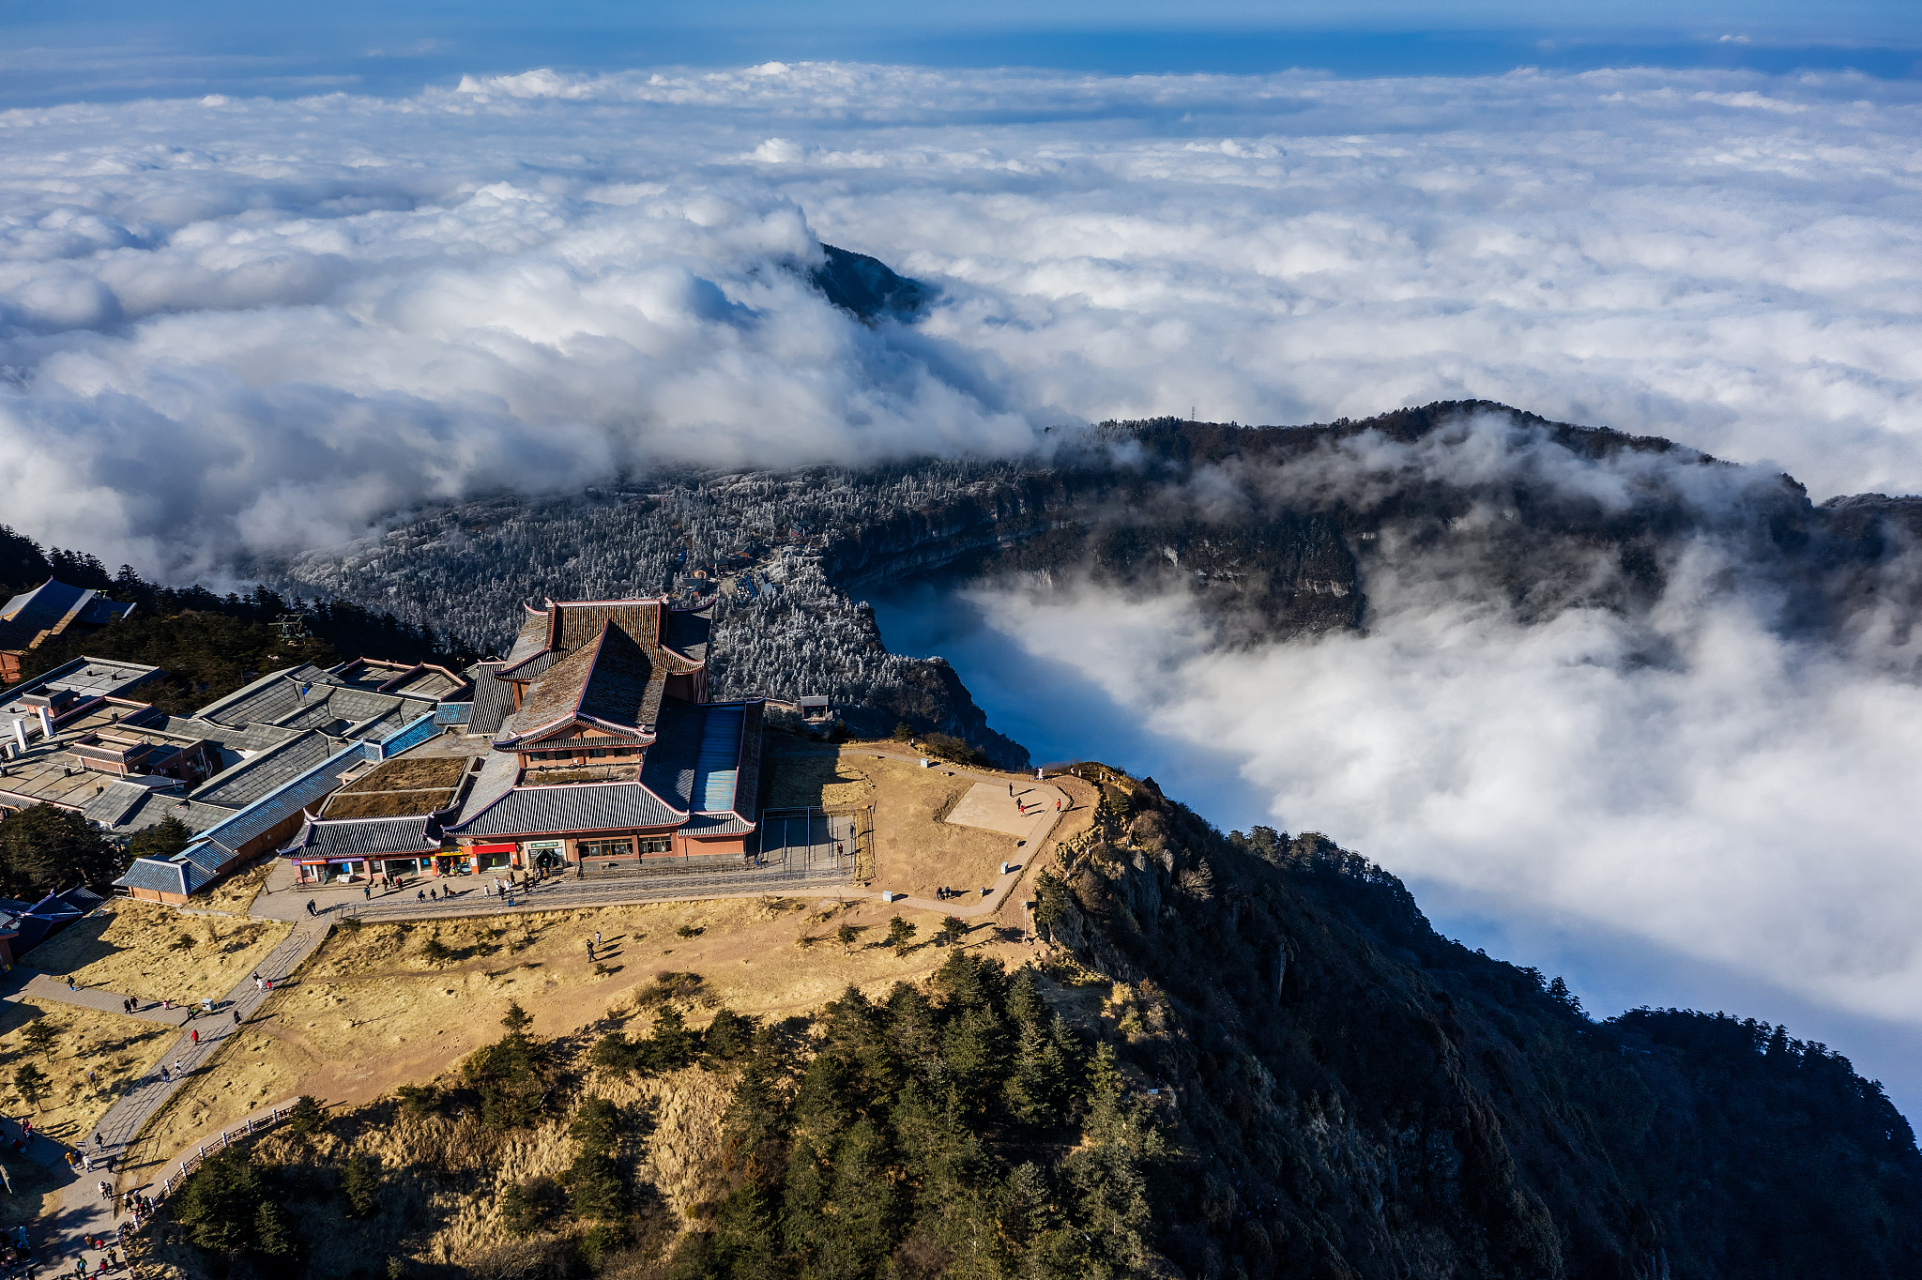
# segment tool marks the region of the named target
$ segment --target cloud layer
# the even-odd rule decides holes
[[[1730,457],[1774,459],[1826,492],[1922,488],[1918,385],[1917,90],[1858,78],[1627,71],[1464,80],[1333,81],[1309,76],[1116,78],[812,64],[718,73],[478,77],[402,100],[332,96],[289,102],[206,99],[0,112],[0,436],[14,464],[0,480],[6,519],[34,535],[175,571],[338,540],[406,504],[504,488],[548,489],[659,461],[773,465],[932,451],[1020,452],[1048,422],[1189,411],[1241,421],[1311,421],[1462,394],[1504,399],[1555,416],[1671,435]],[[868,330],[829,308],[794,275],[825,240],[879,255],[943,291],[922,325]]]

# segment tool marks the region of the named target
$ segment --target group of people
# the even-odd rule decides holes
[[[111,1168],[111,1157],[101,1154],[69,1150],[65,1154],[65,1161],[73,1172],[93,1172],[97,1161],[105,1168]]]
[[[8,1232],[0,1233],[0,1260],[4,1261],[7,1276],[11,1277],[23,1275],[31,1277],[35,1274],[36,1266],[25,1225],[20,1225]]]

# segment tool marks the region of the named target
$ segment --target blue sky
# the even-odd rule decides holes
[[[1304,66],[1343,75],[1489,74],[1528,64],[1573,70],[1604,66],[1738,67],[1767,71],[1851,68],[1889,79],[1922,75],[1922,6],[1890,0],[1845,0],[1841,3],[1538,4],[1504,0],[1459,3],[1395,0],[1343,4],[1062,0],[1056,3],[901,4],[887,0],[614,3],[609,0],[561,5],[358,1],[311,7],[201,0],[166,5],[125,0],[14,0],[1,6],[0,105],[215,92],[284,96],[332,89],[397,95],[469,73],[503,73],[544,65],[566,70],[753,64],[771,59],[865,61],[940,66],[1037,66],[1124,74],[1214,72],[1246,75]]]

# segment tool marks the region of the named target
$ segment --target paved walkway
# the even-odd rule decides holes
[[[118,1159],[188,1077],[200,1071],[238,1029],[232,1015],[237,1011],[244,1022],[272,995],[257,988],[249,976],[215,1004],[214,1016],[201,1015],[189,1029],[201,1032],[197,1045],[190,1034],[182,1034],[149,1072],[138,1080],[105,1114],[80,1149]],[[116,1222],[112,1203],[99,1194],[97,1184],[113,1174],[83,1174],[64,1190],[44,1261],[49,1263],[85,1251],[71,1247],[76,1238],[90,1234],[112,1238]],[[279,982],[295,971],[321,944],[333,920],[304,920],[257,968],[262,977]],[[64,1252],[52,1240],[64,1242]]]
[[[0,989],[0,1000],[17,1003],[26,1000],[50,1001],[175,1026],[184,1025],[188,1010],[178,1005],[166,1011],[159,1001],[138,1003],[130,1016],[125,1003],[131,997],[101,988],[78,986],[70,990],[65,980],[34,971],[22,965],[14,968]]]

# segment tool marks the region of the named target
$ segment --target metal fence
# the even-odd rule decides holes
[[[236,1137],[245,1138],[270,1129],[288,1117],[293,1107],[289,1105],[275,1107],[267,1118],[249,1117],[240,1128],[224,1131],[210,1143],[199,1146],[193,1154],[183,1159],[179,1169],[161,1182],[154,1195],[155,1199],[165,1198],[205,1161],[210,1148],[216,1152],[231,1146]]]
[[[809,807],[764,810],[760,827],[761,846],[758,861],[760,867],[806,877],[824,873],[855,879],[866,846],[871,843],[871,827],[867,823],[867,809],[828,809]]]

